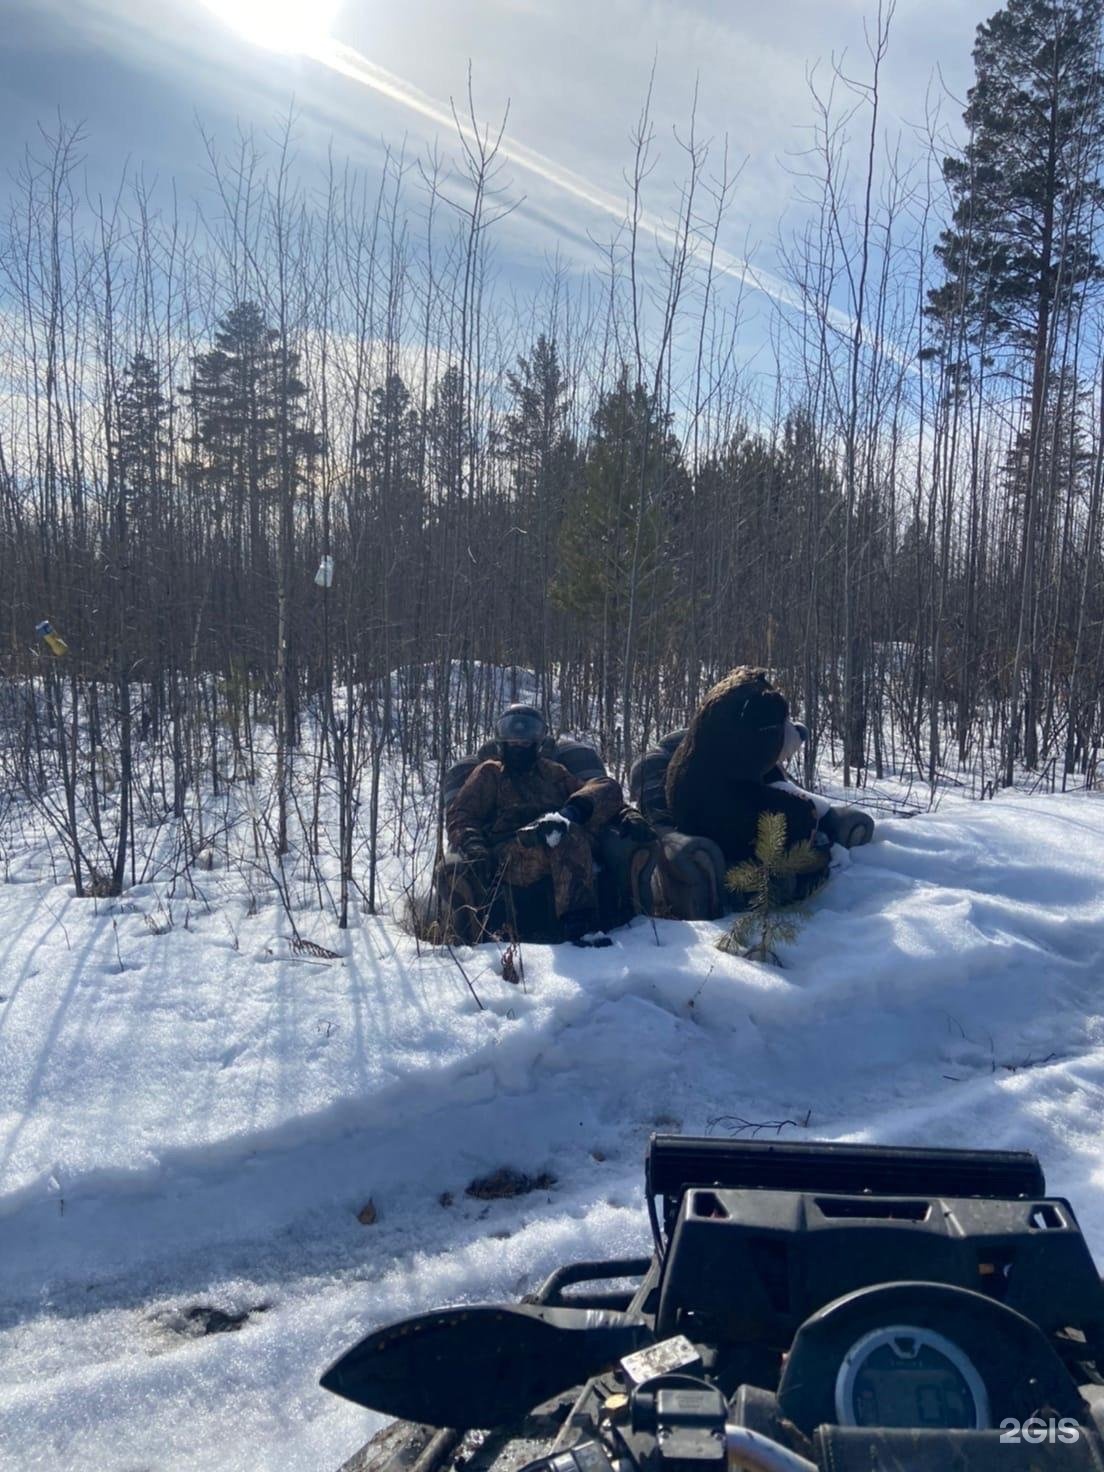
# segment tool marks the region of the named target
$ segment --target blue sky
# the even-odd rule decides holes
[[[749,242],[767,267],[778,222],[792,205],[794,154],[806,145],[810,110],[805,73],[843,51],[857,68],[863,63],[864,6],[849,0],[591,0],[344,0],[332,0],[334,37],[441,107],[463,94],[470,59],[477,102],[485,117],[497,119],[510,103],[509,136],[607,193],[620,197],[630,150],[628,138],[655,62],[655,117],[662,156],[651,188],[660,206],[678,160],[670,129],[686,119],[695,84],[700,88],[699,133],[718,140],[727,133],[733,159],[746,158],[728,234],[733,247]],[[40,122],[62,115],[86,123],[91,176],[108,185],[128,158],[160,176],[179,176],[186,192],[203,189],[195,118],[226,138],[238,121],[264,129],[295,100],[302,118],[301,149],[306,158],[327,146],[372,165],[383,139],[419,146],[443,131],[431,118],[308,57],[280,54],[257,45],[232,27],[234,14],[265,9],[259,0],[2,0],[5,39],[0,66],[0,163],[9,169]],[[884,92],[886,116],[906,129],[921,119],[935,67],[960,97],[970,80],[969,53],[975,24],[994,8],[993,0],[900,0],[895,14]],[[589,229],[609,229],[600,212],[522,169],[511,167],[507,174],[532,203],[511,226],[507,251],[547,250],[556,220],[564,223],[563,246],[575,251]],[[276,0],[292,16],[318,14],[325,0]]]
[[[299,165],[310,180],[330,149],[373,173],[387,144],[416,157],[435,143],[456,154],[449,100],[465,98],[469,64],[480,119],[497,124],[509,106],[506,141],[511,157],[500,176],[511,198],[524,201],[493,233],[500,280],[519,302],[535,299],[552,261],[592,280],[625,198],[633,132],[652,74],[656,164],[646,186],[649,221],[671,219],[683,166],[675,130],[685,131],[696,90],[697,133],[741,170],[720,244],[730,264],[750,259],[766,292],[742,291],[738,358],[770,373],[779,262],[778,237],[801,222],[801,152],[808,148],[813,117],[808,77],[826,85],[834,57],[865,78],[869,65],[864,30],[877,10],[872,0],[422,0],[0,0],[5,42],[0,55],[0,190],[6,191],[23,149],[58,117],[84,124],[87,188],[110,196],[125,165],[140,168],[183,201],[214,205],[198,125],[227,147],[242,127],[270,134],[295,105]],[[920,149],[915,132],[929,103],[941,96],[944,122],[953,129],[972,75],[970,53],[976,25],[996,8],[995,0],[897,0],[881,91],[882,118],[908,158]],[[277,50],[261,43],[281,27],[300,36],[300,47]],[[729,305],[742,288],[737,273],[728,277]]]

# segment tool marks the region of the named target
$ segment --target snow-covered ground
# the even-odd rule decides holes
[[[769,1134],[1036,1149],[1054,1191],[1071,1196],[1099,1259],[1104,1253],[1104,796],[1007,796],[982,805],[947,797],[936,813],[883,822],[871,847],[845,856],[779,971],[728,957],[712,947],[719,925],[637,921],[605,952],[526,946],[523,988],[501,978],[497,946],[450,954],[419,949],[391,920],[358,915],[356,929],[303,931],[341,955],[330,961],[292,954],[283,912],[207,875],[210,891],[171,905],[157,886],[140,886],[118,901],[77,900],[28,854],[0,889],[0,1467],[24,1469],[333,1469],[374,1430],[374,1419],[318,1390],[319,1371],[372,1324],[443,1301],[518,1296],[561,1261],[643,1248],[642,1154],[652,1128]],[[550,1188],[491,1203],[466,1197],[466,1184],[500,1165],[556,1177]],[[201,1333],[209,1308],[249,1316],[237,1332]],[[357,1220],[371,1200],[375,1222]]]

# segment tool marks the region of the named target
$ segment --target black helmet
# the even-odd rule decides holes
[[[496,734],[499,742],[537,745],[543,740],[547,733],[547,726],[539,711],[535,707],[519,704],[512,704],[502,713],[496,724]]]

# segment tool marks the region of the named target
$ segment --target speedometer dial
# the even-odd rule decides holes
[[[988,1395],[980,1375],[965,1352],[946,1337],[928,1329],[904,1324],[877,1329],[861,1337],[845,1355],[836,1378],[835,1399],[837,1418],[840,1425],[923,1428],[984,1429],[990,1425]]]

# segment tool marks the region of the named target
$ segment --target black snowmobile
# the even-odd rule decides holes
[[[1040,1164],[1030,1153],[756,1142],[653,1135],[646,1157],[646,1192],[656,1249],[650,1258],[579,1263],[559,1269],[533,1297],[519,1304],[444,1308],[377,1330],[339,1359],[321,1378],[324,1388],[397,1419],[347,1462],[341,1472],[516,1472],[633,1472],[943,1472],[1059,1468],[1104,1470],[1104,1290],[1069,1202],[1047,1196]]]

